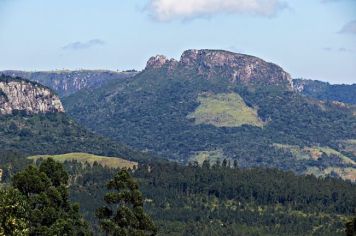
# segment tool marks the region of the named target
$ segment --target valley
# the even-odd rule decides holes
[[[343,235],[345,223],[352,219],[355,207],[356,158],[355,154],[356,122],[353,105],[344,99],[331,100],[307,92],[309,84],[297,87],[287,72],[278,66],[255,57],[219,50],[187,50],[178,61],[161,56],[151,57],[142,72],[129,72],[125,75],[102,71],[24,73],[18,71],[6,72],[18,77],[2,75],[0,81],[0,166],[3,186],[9,186],[13,177],[27,166],[39,166],[47,161],[60,163],[68,174],[68,193],[71,201],[80,202],[80,212],[96,236],[102,234],[94,212],[105,203],[106,183],[121,169],[129,169],[142,190],[144,208],[153,219],[158,227],[158,235]],[[17,75],[22,75],[31,80],[23,79]]]

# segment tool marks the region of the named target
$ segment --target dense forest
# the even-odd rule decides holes
[[[304,95],[315,98],[320,100],[331,101],[335,101],[352,104],[356,104],[356,96],[355,98],[356,90],[356,84],[332,84],[325,82],[315,80],[297,79],[293,79],[293,83],[296,89],[300,90],[300,92]]]
[[[88,131],[80,126],[72,119],[64,113],[52,113],[32,115],[28,115],[23,112],[19,111],[11,115],[6,115],[0,116],[0,150],[15,151],[29,155],[42,154],[54,154],[84,151],[102,155],[123,157],[134,160],[139,159],[145,159],[149,157],[144,154],[133,150],[126,146]]]
[[[158,228],[158,235],[234,235],[345,235],[345,225],[356,213],[356,189],[353,183],[334,178],[317,178],[313,176],[298,176],[290,172],[285,172],[274,169],[264,169],[258,168],[242,169],[237,166],[230,168],[227,159],[214,165],[204,162],[202,166],[195,163],[185,166],[175,163],[163,161],[143,163],[131,173],[139,183],[139,187],[143,194],[144,208],[154,221]],[[100,234],[99,222],[95,215],[95,210],[105,204],[104,197],[107,192],[106,185],[116,174],[118,170],[101,166],[97,164],[91,165],[75,162],[67,162],[63,165],[69,176],[68,181],[71,202],[80,202],[80,211],[89,223],[91,228],[96,234]],[[22,155],[11,153],[3,153],[1,157],[1,168],[6,170],[3,176],[3,181],[8,184],[15,174],[30,164]]]
[[[271,86],[257,87],[253,88],[232,84],[222,78],[201,78],[192,72],[180,71],[175,74],[163,70],[144,71],[133,78],[117,81],[113,81],[95,91],[89,90],[79,92],[64,99],[64,105],[70,115],[79,122],[94,131],[135,148],[157,154],[166,158],[187,163],[203,152],[210,154],[219,151],[220,157],[238,161],[239,166],[243,167],[264,166],[294,171],[298,173],[307,173],[311,168],[318,167],[321,172],[327,167],[336,168],[354,168],[352,165],[345,163],[330,155],[324,155],[325,158],[297,158],[290,150],[278,148],[275,144],[294,145],[301,148],[324,147],[340,152],[348,158],[356,160],[354,153],[346,152],[340,147],[345,140],[353,140],[356,136],[356,120],[351,108],[347,106],[342,107],[331,102],[323,102],[303,96],[296,92]],[[202,93],[208,98],[215,95],[234,94],[241,97],[248,108],[257,110],[257,118],[261,120],[263,127],[250,124],[244,124],[233,127],[221,127],[204,123],[198,124],[188,116],[200,106],[199,97]],[[86,99],[90,95],[90,100]]]

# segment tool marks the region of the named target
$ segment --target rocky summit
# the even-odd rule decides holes
[[[28,114],[48,113],[59,112],[64,112],[64,109],[60,100],[58,96],[53,93],[50,89],[39,84],[25,80],[17,78],[13,78],[5,76],[0,76],[0,115],[12,114],[16,111],[22,111]]]
[[[171,72],[175,72],[178,70],[187,70],[195,72],[198,75],[208,79],[227,79],[232,83],[242,84],[247,86],[252,85],[258,85],[262,86],[271,85],[281,86],[291,90],[292,86],[292,77],[279,66],[275,64],[267,62],[259,58],[253,56],[221,50],[209,50],[205,49],[201,50],[191,50],[193,49],[184,51],[179,61],[173,59],[169,59],[161,55],[151,57],[147,63],[146,70],[158,69],[167,67]]]

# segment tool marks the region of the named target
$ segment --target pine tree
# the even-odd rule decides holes
[[[143,197],[141,192],[139,191],[138,184],[130,175],[127,170],[123,169],[116,174],[113,179],[108,182],[107,187],[110,191],[105,195],[104,199],[107,204],[108,205],[97,209],[96,214],[99,219],[101,229],[109,235],[119,236],[134,235],[132,236],[156,235],[157,230],[153,222],[148,215],[144,212],[143,205]]]
[[[15,175],[12,183],[13,187],[18,189],[25,198],[28,205],[28,219],[30,232],[29,235],[43,236],[56,235],[91,235],[91,233],[88,226],[79,213],[79,204],[72,204],[69,200],[69,195],[67,187],[68,180],[68,176],[64,169],[63,165],[54,161],[53,159],[47,159],[41,163],[39,168],[34,166],[30,166]]]

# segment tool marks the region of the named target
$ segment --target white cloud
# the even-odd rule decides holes
[[[154,19],[161,21],[170,21],[176,19],[181,19],[185,20],[200,17],[205,17],[223,13],[234,14],[245,14],[269,17],[274,16],[278,11],[287,7],[287,4],[278,0],[150,0],[146,8],[150,13]]]
[[[340,31],[340,33],[343,33],[356,34],[356,20],[352,20],[354,21],[351,21],[344,25]]]
[[[86,42],[82,42],[78,41],[70,43],[62,47],[63,50],[77,50],[90,48],[94,46],[98,46],[106,44],[105,43],[103,40],[99,39],[93,39]]]

